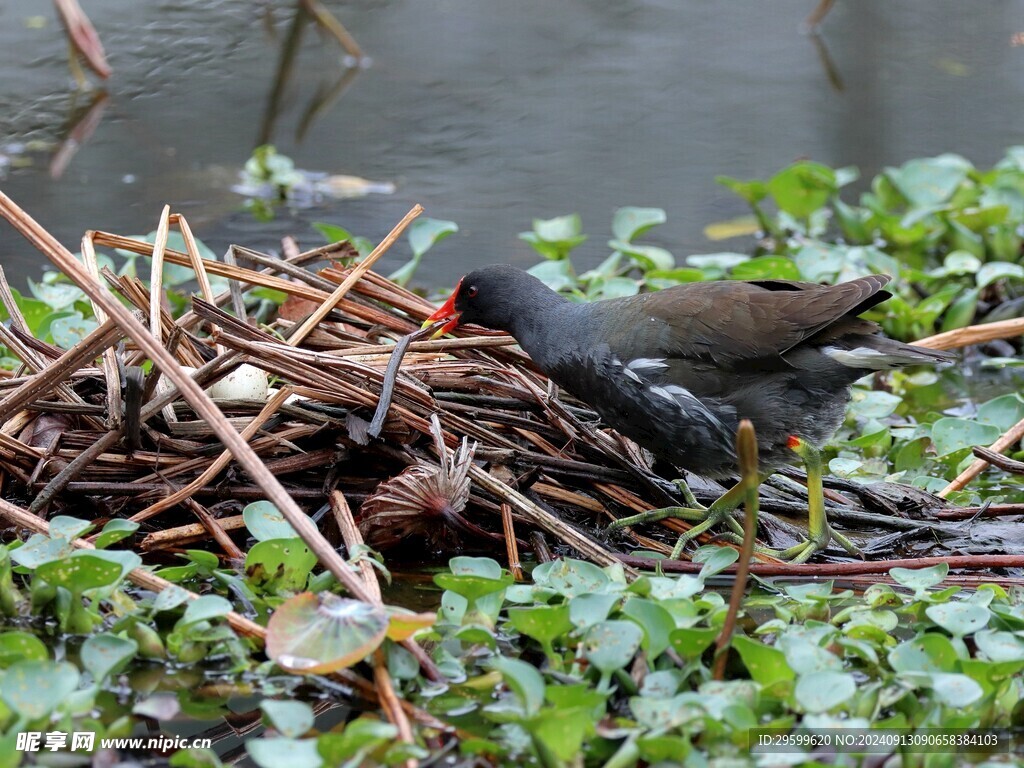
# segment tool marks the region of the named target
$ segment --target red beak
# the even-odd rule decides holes
[[[461,284],[462,280],[460,279],[453,292],[446,302],[423,323],[423,327],[440,320],[450,318],[449,322],[445,323],[431,338],[437,338],[450,332],[458,325],[459,319],[459,314],[455,307],[455,303]]]

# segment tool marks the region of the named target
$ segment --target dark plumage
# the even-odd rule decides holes
[[[571,302],[522,270],[500,264],[466,274],[450,300],[431,319],[458,315],[458,321],[509,332],[549,378],[593,407],[606,423],[665,460],[703,476],[717,477],[736,472],[734,441],[739,419],[749,418],[757,431],[762,467],[770,470],[793,459],[786,440],[794,434],[819,447],[840,425],[853,382],[871,371],[950,361],[950,354],[908,345],[883,337],[877,325],[856,316],[889,297],[887,276],[873,275],[832,286],[783,280],[709,282],[686,284],[633,297],[582,304]]]

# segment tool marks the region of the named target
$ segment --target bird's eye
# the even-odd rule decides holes
[[[469,298],[475,298],[478,293],[478,288],[475,286],[471,286],[466,289],[466,296]]]

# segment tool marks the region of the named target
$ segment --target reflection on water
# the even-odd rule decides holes
[[[670,220],[652,240],[681,255],[747,247],[746,241],[717,243],[705,239],[703,226],[747,212],[741,202],[713,183],[714,175],[765,176],[795,158],[810,157],[834,165],[856,164],[866,176],[915,156],[955,150],[982,166],[994,162],[1008,145],[1019,143],[1024,84],[1024,0],[971,4],[940,0],[926,4],[839,0],[830,11],[818,42],[798,31],[813,2],[742,0],[726,4],[681,0],[482,3],[474,0],[356,0],[328,3],[373,60],[371,68],[346,76],[337,43],[306,25],[286,83],[278,80],[278,64],[294,30],[292,3],[237,0],[125,3],[118,0],[81,0],[101,34],[113,69],[108,100],[96,107],[90,94],[71,95],[64,45],[48,2],[5,0],[0,12],[0,150],[11,142],[43,141],[49,149],[28,152],[32,167],[7,169],[2,188],[73,248],[87,227],[127,233],[151,231],[163,204],[169,202],[217,252],[232,242],[270,249],[288,232],[316,245],[309,221],[329,220],[377,240],[417,201],[434,217],[455,220],[462,230],[431,253],[420,279],[445,284],[470,266],[494,261],[531,262],[533,253],[516,236],[534,218],[579,211],[592,239],[579,250],[581,263],[602,258],[611,215],[621,205],[663,206]],[[262,225],[252,221],[229,188],[262,134],[302,168],[396,182],[395,195],[334,202]],[[0,227],[0,259],[16,281],[39,270],[37,254]],[[48,171],[60,143],[81,119],[92,120],[58,160],[64,171],[54,180]],[[391,267],[409,256],[405,243],[391,252]],[[39,30],[31,18],[49,14],[50,22]]]

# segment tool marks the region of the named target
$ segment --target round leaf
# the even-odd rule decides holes
[[[260,707],[274,728],[284,736],[290,738],[297,738],[308,732],[313,727],[315,719],[313,711],[309,704],[300,701],[267,699],[261,702]]]
[[[268,622],[266,647],[267,655],[283,669],[298,674],[327,674],[353,665],[373,652],[384,640],[388,626],[388,615],[381,606],[341,597],[326,592],[315,594],[306,592],[291,598],[278,607]]]
[[[268,501],[261,500],[246,505],[242,512],[245,525],[250,534],[258,541],[264,541],[274,539],[291,539],[299,536],[274,504]]]
[[[82,646],[81,655],[82,664],[97,683],[104,681],[108,676],[121,670],[133,659],[138,650],[138,644],[133,640],[107,633],[103,633],[89,637]]]
[[[46,716],[56,708],[77,688],[79,680],[79,672],[74,666],[66,662],[54,662],[47,660],[27,660],[16,663],[9,667],[0,682],[0,698],[16,713],[27,720],[33,720]]]
[[[603,673],[611,672],[626,667],[639,649],[644,636],[643,632],[639,626],[631,621],[609,620],[594,625],[588,630],[583,643],[584,653],[589,662]]]
[[[821,671],[799,676],[794,692],[797,703],[806,711],[812,713],[822,713],[832,710],[852,698],[856,691],[856,682],[851,674],[837,671]]]

